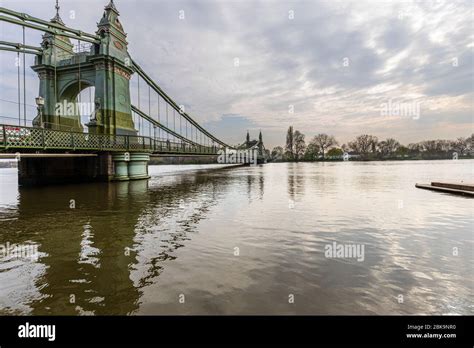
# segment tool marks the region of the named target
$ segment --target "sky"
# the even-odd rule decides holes
[[[288,1],[284,0],[252,1],[196,0],[188,1],[114,0],[129,43],[128,50],[133,59],[179,104],[186,105],[186,112],[219,138],[230,144],[242,143],[248,129],[252,138],[257,138],[261,129],[266,148],[284,144],[287,130],[290,125],[306,135],[307,142],[319,132],[334,135],[341,145],[361,134],[375,134],[380,140],[392,137],[405,144],[430,139],[453,139],[473,134],[474,98],[474,41],[473,14],[474,2],[469,1]],[[67,26],[93,33],[108,0],[60,0],[60,15]],[[0,52],[0,116],[17,116],[17,106],[11,102],[17,99],[16,53]],[[54,0],[0,0],[1,6],[48,20],[55,15]],[[33,56],[26,59],[28,113],[34,114],[34,98],[38,92],[38,78],[28,66],[33,64]],[[13,25],[0,22],[1,40],[21,42],[21,29]],[[41,32],[26,29],[26,43],[37,47],[41,41]]]

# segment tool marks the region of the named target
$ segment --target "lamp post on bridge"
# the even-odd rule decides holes
[[[35,98],[35,100],[37,107],[38,114],[36,118],[33,121],[33,126],[38,125],[40,126],[38,127],[44,128],[43,117],[43,112],[44,104],[45,102],[43,97],[39,96]],[[39,120],[39,124],[38,122]]]

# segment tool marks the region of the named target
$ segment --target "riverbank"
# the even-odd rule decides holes
[[[152,156],[150,159],[149,165],[185,165],[192,164],[190,165],[201,164],[217,164],[217,156],[188,156],[174,157],[156,156]]]
[[[299,163],[299,162],[303,163],[324,162],[343,162],[347,161],[354,162],[392,162],[415,161],[428,161],[463,160],[470,160],[474,159],[474,157],[460,157],[455,159],[451,157],[443,158],[418,158],[420,157],[412,158],[369,158],[365,159],[355,158],[350,158],[346,160],[342,158],[332,159],[323,159],[325,160],[320,159],[311,161],[302,159],[298,161],[282,160],[269,160],[269,162],[276,163]]]

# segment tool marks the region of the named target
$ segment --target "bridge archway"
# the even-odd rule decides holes
[[[82,79],[80,80],[74,80],[64,86],[57,96],[58,101],[55,107],[55,116],[57,116],[57,128],[63,130],[78,129],[81,131],[87,131],[88,127],[83,127],[88,124],[90,116],[94,113],[94,108],[95,92],[94,81]],[[53,128],[54,128],[54,125],[49,125]]]
[[[89,128],[89,124],[94,115],[95,109],[95,86],[90,85],[82,89],[80,93],[76,97],[76,104],[80,105],[79,110],[80,121],[84,128],[84,132],[88,132]]]
[[[134,71],[131,65],[131,59],[128,53],[126,35],[118,18],[119,14],[112,1],[105,8],[104,13],[98,25],[97,34],[99,38],[97,43],[88,46],[80,43],[74,46],[69,38],[60,34],[47,33],[43,36],[42,53],[36,57],[35,65],[31,67],[39,75],[40,81],[39,96],[44,97],[44,106],[41,114],[33,121],[36,126],[42,124],[47,128],[84,132],[80,113],[57,112],[61,104],[76,103],[77,98],[85,88],[94,87],[94,94],[92,109],[92,121],[87,124],[89,132],[101,134],[137,135],[132,116],[130,94],[130,78]],[[58,14],[50,22],[65,26]]]

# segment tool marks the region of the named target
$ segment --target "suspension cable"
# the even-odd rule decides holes
[[[140,108],[140,75],[136,75],[138,76],[138,90],[137,94],[138,92],[137,98],[138,104],[138,108]],[[138,134],[140,134],[141,126],[141,118],[139,118],[138,121]]]
[[[26,63],[26,59],[25,52],[23,52],[23,97],[24,111],[23,109],[24,117],[24,125],[26,128],[26,74],[26,68],[25,70]],[[23,46],[25,45],[25,28],[26,27],[22,26]]]
[[[151,117],[151,88],[149,85],[148,93],[149,91],[148,96],[148,104],[149,108],[148,113]],[[151,139],[151,125],[152,124],[148,123],[149,135]]]
[[[179,110],[178,104],[172,99],[152,80],[135,61],[132,60],[133,67],[137,73],[139,75],[149,84],[151,85],[154,90],[161,95],[164,100],[172,106],[175,110]],[[184,111],[183,115],[188,121],[202,132],[213,139],[217,143],[223,146],[227,147],[231,147],[218,139],[201,126]]]
[[[158,118],[158,122],[161,123],[160,118],[160,97],[158,93],[157,94],[158,98],[157,103]],[[158,137],[160,140],[161,135],[160,128],[158,130]]]
[[[38,18],[31,16],[25,13],[21,13],[1,7],[0,8],[0,12],[9,16],[0,15],[0,21],[5,21],[14,24],[19,25],[23,25],[30,28],[41,31],[68,37],[73,39],[80,38],[84,41],[95,43],[100,43],[100,37],[95,34],[91,34],[78,30],[59,24],[48,21],[42,20]],[[38,23],[36,24],[32,24],[28,22]],[[11,18],[15,17],[19,19]]]
[[[21,62],[20,58],[20,54],[21,53],[17,52],[17,68],[18,72],[17,77],[18,97],[18,118],[19,126],[21,126],[21,98],[20,87],[21,89],[20,82],[20,66]]]
[[[79,104],[81,101],[81,77],[80,54],[80,42],[78,39],[77,43],[78,42],[77,54],[78,60],[78,99],[77,97]]]
[[[90,116],[93,111],[94,113],[95,108],[95,104],[92,103],[92,87],[90,87],[88,88],[89,92],[89,108],[88,108],[90,115],[89,113],[88,117],[90,121]],[[86,127],[88,133],[88,127]],[[94,90],[95,92],[95,88],[94,86]]]
[[[53,52],[54,62],[54,85],[55,103],[57,103],[58,102],[57,97],[57,57],[58,59],[56,47],[57,46],[53,45],[54,53]],[[62,114],[58,113],[58,116],[59,126],[61,123],[61,115]],[[60,126],[59,127],[59,129],[61,129]]]

